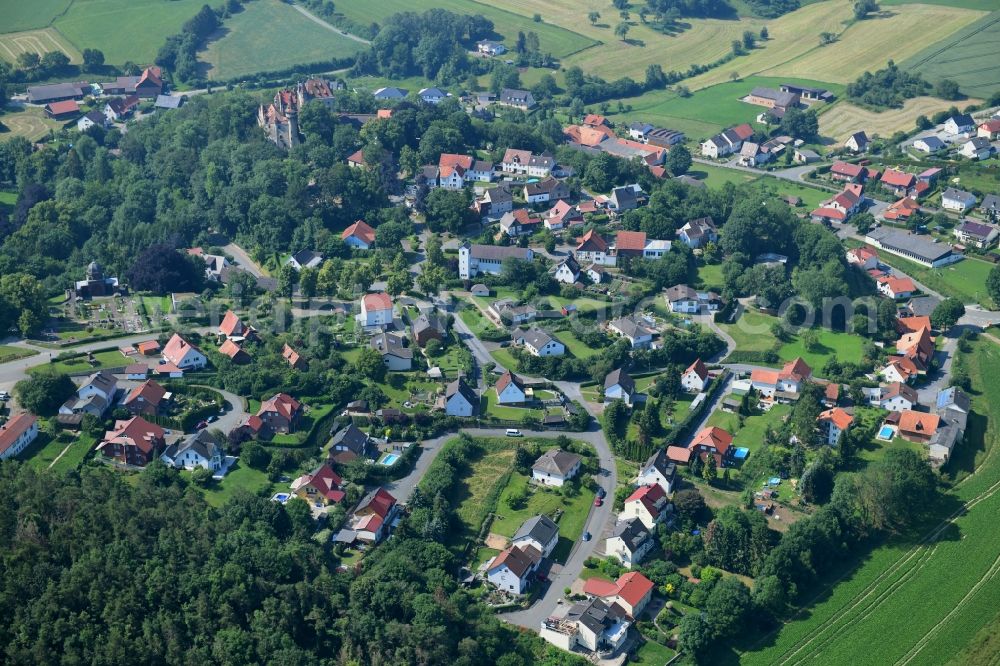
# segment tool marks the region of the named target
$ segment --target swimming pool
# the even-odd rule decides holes
[[[884,440],[891,440],[895,434],[895,430],[892,426],[886,425],[882,425],[878,433],[877,438]]]
[[[275,501],[284,504],[290,499],[290,493],[277,493],[272,497],[272,501]]]
[[[389,453],[384,456],[379,463],[385,466],[391,466],[399,459],[399,455],[394,453]]]

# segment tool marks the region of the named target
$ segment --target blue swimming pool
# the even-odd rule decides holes
[[[399,455],[393,453],[388,454],[381,460],[381,464],[385,466],[391,466],[399,459]]]
[[[894,434],[894,430],[891,426],[887,425],[883,425],[880,429],[878,434],[878,438],[887,440],[893,438]]]
[[[290,499],[290,493],[277,493],[272,497],[272,501],[275,501],[284,504]]]

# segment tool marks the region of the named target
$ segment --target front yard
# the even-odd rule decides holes
[[[201,489],[208,503],[213,506],[220,507],[237,494],[241,489],[253,494],[270,493],[274,487],[269,479],[267,473],[244,466],[238,459],[233,463],[225,477],[220,481],[212,481],[207,488]]]
[[[96,352],[92,354],[94,361],[90,362],[87,354],[69,359],[49,363],[37,366],[28,370],[29,373],[47,372],[48,371],[66,373],[78,373],[95,372],[102,369],[128,366],[133,361],[128,359],[116,349]]]

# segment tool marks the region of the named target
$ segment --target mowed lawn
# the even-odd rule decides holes
[[[707,426],[715,426],[723,429],[734,435],[734,446],[749,448],[752,452],[760,448],[763,442],[765,434],[768,428],[776,430],[791,412],[791,406],[787,405],[777,404],[768,411],[761,414],[745,417],[742,428],[739,423],[739,415],[721,410],[717,410],[711,414],[707,422]]]
[[[0,30],[7,32],[23,31],[42,28],[48,26],[54,18],[64,11],[71,4],[73,0],[0,0]]]
[[[422,12],[432,8],[439,8],[466,15],[479,14],[494,22],[494,30],[512,50],[519,32],[535,32],[539,38],[541,49],[559,58],[595,45],[596,41],[577,32],[545,22],[533,22],[532,17],[535,12],[544,12],[544,7],[538,7],[527,16],[504,10],[502,4],[492,3],[481,3],[474,0],[420,0],[416,2],[404,0],[381,0],[375,3],[368,0],[338,0],[335,5],[337,12],[359,25],[368,25],[374,22],[381,22],[387,17],[400,12]],[[585,11],[581,16],[581,22],[586,21]]]
[[[744,310],[738,319],[732,324],[720,324],[720,328],[727,332],[735,341],[737,345],[736,349],[740,351],[766,351],[772,349],[775,344],[775,339],[770,330],[771,325],[778,319],[753,310]]]
[[[21,53],[36,53],[41,56],[48,52],[61,51],[67,55],[72,63],[82,63],[82,54],[64,37],[52,28],[42,28],[44,29],[0,34],[0,59],[14,64]]]
[[[55,20],[54,26],[79,49],[97,48],[103,51],[107,63],[119,65],[131,60],[140,65],[151,64],[167,36],[178,33],[183,24],[197,13],[205,3],[200,0],[75,0],[64,14]]]
[[[925,267],[892,254],[883,252],[878,255],[883,262],[906,273],[929,288],[938,292],[945,296],[953,296],[961,299],[966,303],[977,303],[989,308],[995,307],[985,289],[986,280],[993,264],[978,259],[968,258],[951,265],[934,269]]]
[[[269,492],[274,488],[268,477],[267,473],[244,466],[238,460],[231,466],[229,471],[221,481],[212,481],[208,487],[202,490],[207,502],[213,506],[218,507],[223,505],[241,489],[255,495],[259,494],[265,491]]]
[[[36,355],[38,352],[34,350],[8,345],[0,345],[0,363],[5,363],[9,361]]]
[[[58,131],[63,127],[63,123],[46,117],[41,107],[27,107],[19,111],[0,114],[0,121],[9,131],[0,132],[0,141],[4,141],[18,136],[23,137],[31,141],[36,141],[48,135],[50,131]]]
[[[208,76],[214,80],[227,79],[250,75],[258,72],[280,70],[299,64],[305,64],[352,56],[367,46],[362,43],[344,36],[309,19],[289,4],[275,0],[256,0],[245,5],[245,9],[224,22],[220,38],[212,40],[207,49],[200,54],[200,59],[209,65]]]
[[[980,640],[983,627],[995,622],[1000,591],[999,561],[1000,533],[994,526],[1000,506],[1000,458],[989,454],[1000,439],[1000,385],[992,379],[1000,373],[1000,347],[981,339],[968,359],[972,382],[973,414],[960,449],[979,450],[977,474],[965,478],[948,493],[952,502],[943,502],[936,516],[913,534],[906,535],[874,550],[860,565],[826,592],[806,596],[823,600],[809,606],[801,617],[785,624],[777,634],[764,637],[758,648],[739,654],[739,662],[750,666],[781,663],[790,659],[828,663],[875,664],[910,663],[914,664],[987,663],[972,657],[955,661],[951,660],[975,640]],[[938,520],[958,515],[949,525],[938,531]],[[967,503],[965,511],[955,511],[958,502]],[[933,532],[939,536],[924,540]]]
[[[806,361],[814,371],[818,372],[830,357],[836,357],[840,362],[858,363],[863,358],[863,350],[866,340],[860,336],[818,328],[812,329],[817,339],[816,347],[807,350],[801,335],[793,336],[790,341],[782,345],[777,351],[782,361],[789,361],[799,357]]]

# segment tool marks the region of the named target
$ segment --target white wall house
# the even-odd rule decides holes
[[[532,480],[538,484],[553,486],[561,486],[579,473],[582,461],[581,456],[558,449],[548,450],[538,458],[532,468]]]
[[[362,298],[361,305],[361,313],[359,317],[360,323],[365,327],[389,326],[393,321],[393,305],[391,297],[386,293],[380,292],[378,293],[367,294]]]

